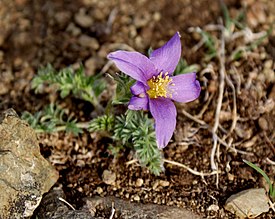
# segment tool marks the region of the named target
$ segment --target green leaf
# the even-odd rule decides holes
[[[265,172],[259,167],[252,163],[246,160],[243,160],[244,164],[245,163],[254,169],[262,175],[268,184],[269,186],[269,193],[272,199],[274,199],[275,197],[275,188],[274,190],[275,184],[273,186],[269,178]]]
[[[174,75],[178,75],[187,73],[196,72],[200,69],[199,68],[198,65],[192,65],[188,66],[187,62],[185,62],[187,61],[181,58],[174,72]]]
[[[135,82],[135,81],[125,74],[119,74],[112,78],[117,82],[117,84],[115,96],[112,102],[113,105],[118,104],[124,104],[128,103],[132,95],[130,89],[130,88]]]
[[[90,132],[95,131],[106,131],[110,132],[112,131],[114,127],[114,123],[115,121],[114,116],[110,115],[102,115],[104,116],[100,116],[92,120],[89,124],[89,128],[88,128]]]
[[[148,52],[147,52],[149,57],[150,57],[153,51],[153,48],[151,46],[148,50]]]
[[[58,107],[53,104],[49,104],[51,105],[46,106],[43,110],[38,112],[33,115],[31,113],[27,112],[23,112],[22,116],[21,117],[23,120],[27,121],[30,126],[37,132],[39,133],[43,132],[50,133],[54,132],[63,131],[71,132],[76,135],[82,132],[82,128],[78,127],[78,125],[77,120],[69,116],[65,113],[65,110]]]
[[[162,153],[158,148],[156,142],[154,126],[153,120],[148,118],[147,114],[141,111],[136,111],[128,110],[125,115],[121,115],[116,117],[113,139],[117,141],[128,147],[134,148],[137,157],[139,161],[142,166],[146,166],[153,174],[158,175],[163,171],[163,164]]]
[[[95,108],[99,111],[103,110],[99,103],[98,98],[105,88],[105,82],[102,78],[102,74],[98,74],[93,76],[86,76],[84,72],[84,67],[81,65],[78,69],[74,70],[70,67],[62,69],[56,72],[53,67],[48,64],[47,66],[38,70],[38,74],[33,78],[32,83],[32,87],[36,92],[40,91],[43,86],[50,86],[54,88],[60,92],[61,99],[71,94],[78,98],[82,99],[89,102],[93,104]]]

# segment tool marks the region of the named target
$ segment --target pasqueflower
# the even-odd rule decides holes
[[[130,100],[128,108],[132,110],[149,110],[154,118],[157,144],[159,148],[164,148],[170,140],[176,127],[176,108],[173,101],[181,102],[184,103],[195,100],[199,96],[201,88],[199,83],[196,79],[196,73],[190,73],[173,76],[172,75],[179,61],[181,54],[181,45],[179,33],[176,33],[167,43],[160,48],[153,51],[148,58],[142,54],[137,52],[117,51],[110,53],[107,57],[114,62],[118,69],[136,80],[136,82],[131,88],[131,92],[133,95]]]

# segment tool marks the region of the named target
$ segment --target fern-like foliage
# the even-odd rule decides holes
[[[23,112],[21,118],[29,123],[34,130],[38,133],[46,132],[47,133],[62,131],[71,132],[77,135],[77,134],[82,133],[82,129],[77,122],[78,121],[70,116],[66,115],[65,110],[58,107],[53,104],[48,105],[50,106],[46,106],[43,110],[36,113],[34,115],[28,112]]]
[[[104,116],[100,116],[94,119],[89,123],[89,128],[88,126],[89,131],[103,131],[112,132],[114,127],[115,121],[115,120],[114,116],[110,115],[102,115]]]
[[[112,151],[116,154],[124,147],[132,148],[135,151],[137,159],[139,160],[140,164],[147,167],[153,174],[158,175],[163,171],[163,161],[161,152],[158,148],[156,142],[154,126],[152,119],[148,118],[148,115],[142,111],[136,111],[128,110],[125,115],[120,115],[115,117],[111,116],[104,115],[96,118],[91,121],[89,127],[89,131],[105,131],[109,132],[112,137],[114,141],[114,145],[110,147]]]
[[[154,126],[152,119],[149,119],[147,114],[142,111],[134,111],[128,110],[125,115],[121,115],[116,118],[116,123],[114,129],[114,134],[113,136],[115,140],[122,142],[122,144],[132,146],[136,153],[136,155],[139,161],[143,166],[147,166],[153,174],[158,175],[163,171],[163,161],[161,152],[158,148],[156,142]]]
[[[117,82],[117,86],[116,91],[114,98],[112,102],[113,105],[125,104],[128,103],[132,95],[130,89],[130,88],[134,83],[135,81],[125,74],[117,74],[113,79]]]
[[[147,113],[140,111],[134,111],[128,110],[125,115],[114,115],[112,108],[109,113],[95,118],[89,122],[84,123],[80,123],[75,119],[71,117],[63,110],[52,104],[33,115],[27,111],[23,113],[22,118],[28,122],[37,132],[47,132],[68,131],[76,134],[81,133],[83,129],[87,129],[91,132],[96,131],[104,131],[112,138],[114,142],[110,148],[112,152],[117,153],[124,147],[132,148],[135,152],[137,158],[142,165],[148,167],[151,172],[156,175],[163,171],[163,164],[162,153],[158,148],[156,142],[153,120],[148,117]],[[35,76],[32,82],[32,86],[37,93],[44,86],[52,86],[60,92],[62,99],[70,94],[74,96],[90,102],[96,107],[100,107],[98,98],[104,88],[104,83],[101,78],[94,76],[85,76],[82,66],[75,71],[69,67],[56,72],[50,64],[45,67],[39,70],[37,76]],[[129,102],[132,95],[130,89],[134,82],[131,78],[126,75],[117,75],[113,76],[117,83],[117,87],[114,99],[108,106],[111,107],[121,104],[123,105]],[[184,70],[181,67],[181,72]]]
[[[33,78],[32,83],[32,88],[37,92],[41,90],[44,85],[52,86],[56,88],[60,93],[61,98],[65,98],[67,96],[71,93],[74,96],[80,98],[93,104],[97,109],[102,111],[101,107],[99,104],[98,98],[99,96],[105,88],[105,83],[100,74],[93,76],[87,76],[85,75],[83,66],[75,70],[69,67],[59,70],[61,71],[56,71],[49,63],[47,66],[39,69],[37,75]]]

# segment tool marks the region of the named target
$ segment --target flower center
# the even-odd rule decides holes
[[[150,79],[147,82],[147,83],[150,88],[151,89],[147,90],[147,94],[148,94],[150,98],[164,97],[166,98],[169,94],[169,97],[172,97],[173,90],[169,89],[170,84],[171,86],[175,85],[172,83],[172,78],[169,77],[168,72],[163,75],[162,71],[158,76],[154,76]]]

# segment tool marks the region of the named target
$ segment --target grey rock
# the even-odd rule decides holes
[[[266,195],[266,191],[262,188],[258,189],[248,189],[233,195],[228,198],[225,205],[225,209],[237,215],[238,217],[243,218],[255,218],[261,214],[269,211],[268,197]]]
[[[185,209],[174,207],[157,205],[155,204],[143,204],[135,203],[110,196],[106,197],[100,197],[96,196],[91,198],[89,197],[82,199],[86,203],[78,210],[73,209],[67,205],[67,204],[60,200],[60,197],[66,200],[65,195],[61,188],[54,188],[44,196],[39,207],[38,207],[33,215],[40,219],[84,219],[104,219],[99,216],[94,216],[97,214],[102,214],[102,211],[110,217],[112,211],[115,210],[116,215],[119,215],[119,218],[127,219],[131,218],[136,219],[180,219],[199,219],[202,218],[192,212]],[[98,209],[101,212],[97,212]]]
[[[62,189],[58,188],[53,188],[43,198],[40,205],[36,210],[34,214],[37,218],[42,219],[85,219],[95,219],[95,217],[87,210],[73,210],[66,205],[67,204],[63,202],[58,198],[63,198],[65,201],[66,199],[65,195]],[[99,219],[101,218],[96,218]]]
[[[145,204],[135,203],[117,198],[113,197],[94,197],[92,198],[85,198],[86,204],[84,208],[88,209],[91,213],[96,211],[97,208],[104,208],[106,212],[111,212],[111,209],[114,208],[116,213],[122,218],[129,219],[129,218],[142,219],[149,219],[147,218],[154,219],[200,219],[201,217],[186,209],[175,207],[158,205],[154,204]]]
[[[66,213],[59,217],[57,218],[60,219],[104,219],[99,217],[96,218],[90,215],[90,213],[86,211],[80,210],[70,210],[72,211],[67,211]]]
[[[42,219],[52,218],[51,219],[59,218],[59,216],[65,214],[69,209],[66,204],[62,202],[58,199],[61,198],[65,199],[65,195],[63,191],[61,189],[57,188],[53,188],[46,194],[45,195],[41,201],[41,202],[38,208],[35,210],[34,214],[37,218]]]
[[[39,204],[42,198],[42,195],[49,190],[58,179],[58,172],[42,157],[35,133],[29,125],[18,117],[15,111],[10,109],[0,114],[0,192],[0,218],[10,219],[25,218],[30,217],[35,209]]]

